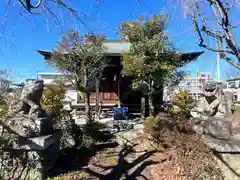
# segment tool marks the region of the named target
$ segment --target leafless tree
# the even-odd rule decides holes
[[[62,30],[62,25],[60,19],[62,17],[60,17],[58,9],[64,10],[67,11],[74,17],[90,32],[92,32],[91,28],[80,18],[80,15],[87,16],[86,14],[79,12],[66,1],[68,0],[34,0],[35,4],[34,5],[32,0],[5,0],[7,4],[7,7],[6,12],[2,20],[2,28],[2,34],[5,30],[5,28],[8,21],[11,13],[16,13],[14,14],[18,15],[23,18],[31,24],[32,24],[32,18],[34,18],[38,15],[43,15],[48,19],[52,19]],[[55,7],[57,4],[57,8]]]
[[[240,50],[235,35],[234,34],[235,29],[239,27],[233,23],[234,19],[233,13],[237,8],[240,3],[240,0],[181,0],[183,4],[184,9],[189,17],[191,17],[195,30],[199,37],[199,46],[204,48],[213,52],[219,53],[220,57],[225,60],[230,64],[240,70]],[[213,39],[216,41],[217,47],[211,47],[210,43],[205,43],[207,39]]]
[[[31,0],[17,0],[22,7],[28,11],[26,12],[33,14],[37,14],[32,10],[37,10],[43,8],[48,11],[53,13],[51,9],[48,5],[48,3],[53,3],[57,4],[61,7],[63,7],[67,9],[74,14],[76,14],[76,11],[68,5],[66,4],[66,0],[37,0],[35,4],[33,4]],[[7,0],[9,5],[12,5],[10,4],[12,0]]]

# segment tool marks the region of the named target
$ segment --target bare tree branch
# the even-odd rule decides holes
[[[189,0],[193,3],[187,3],[191,5],[191,10],[194,10],[193,14],[190,14],[194,27],[194,28],[197,33],[199,37],[199,46],[213,52],[218,52],[221,54],[221,58],[227,61],[228,63],[237,68],[240,69],[239,62],[240,64],[240,50],[233,33],[233,26],[229,18],[229,12],[234,6],[233,4],[229,4],[227,0],[223,2],[220,0],[207,0],[207,2],[209,6],[205,6],[204,11],[208,12],[206,11],[207,7],[210,7],[216,19],[216,21],[219,27],[211,28],[210,23],[201,11],[200,7],[200,3],[203,3],[203,1],[197,0]],[[221,48],[213,48],[208,45],[204,43],[205,38],[206,38],[209,37],[213,38],[217,41],[221,40]],[[237,60],[235,61],[227,55],[232,55],[236,57]],[[217,29],[219,30],[214,30]]]
[[[48,0],[58,4],[63,7],[69,10],[73,16],[74,16],[87,28],[89,32],[93,33],[93,30],[92,32],[91,28],[88,27],[86,23],[82,21],[80,17],[78,16],[77,11],[68,6],[61,0]]]
[[[226,60],[229,64],[238,69],[240,69],[240,64],[239,64],[235,61],[229,57],[227,56],[221,56],[222,59]]]
[[[4,33],[6,26],[8,17],[11,9],[11,4],[10,6],[11,0],[8,0],[8,9],[5,15],[2,25],[2,35]]]
[[[45,9],[46,10],[51,14],[54,20],[59,27],[60,27],[62,33],[63,31],[63,30],[60,22],[56,14],[44,3],[42,3]]]
[[[21,12],[20,11],[20,16],[21,16],[29,22],[29,24],[33,24],[32,23],[30,19],[25,16],[27,15],[25,15]]]

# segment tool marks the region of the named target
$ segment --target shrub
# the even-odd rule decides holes
[[[60,180],[60,178],[58,177],[54,177],[52,178],[48,177],[47,180]]]
[[[89,136],[90,137],[96,142],[100,142],[108,140],[108,139],[107,135],[108,131],[106,131],[107,126],[106,125],[96,121],[89,121],[88,123],[83,126],[83,133],[85,136]]]
[[[41,101],[41,103],[44,109],[51,115],[52,115],[55,120],[59,120],[60,119],[64,116],[66,116],[66,112],[63,110],[63,100],[65,96],[65,88],[61,85],[51,85],[44,89],[43,95]]]
[[[83,148],[92,149],[92,148],[96,141],[90,136],[86,135],[83,135],[81,140],[82,140],[80,147],[81,148]]]
[[[196,101],[193,97],[189,95],[189,91],[186,89],[182,90],[181,90],[178,92],[173,94],[171,98],[171,101],[174,106],[176,106],[176,108],[171,108],[169,111],[170,114],[175,117],[181,117],[179,118],[185,117],[189,115],[191,110],[196,106]]]
[[[167,113],[161,113],[154,117],[149,117],[145,119],[144,126],[145,132],[151,135],[153,141],[157,144],[158,148],[164,149],[168,155],[169,153],[169,160],[175,164],[179,164],[182,170],[180,176],[187,180],[196,179],[221,179],[222,175],[219,169],[216,168],[212,153],[204,143],[200,141],[198,136],[194,132],[191,127],[192,127],[189,121],[181,120],[177,119],[177,120],[172,117]]]
[[[144,132],[149,133],[147,132],[151,132],[153,122],[155,118],[154,116],[150,116],[146,118],[143,123],[144,128]]]

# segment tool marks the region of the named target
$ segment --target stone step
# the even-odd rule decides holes
[[[225,152],[239,152],[240,154],[240,139],[232,138],[232,137],[228,139],[221,139],[215,138],[211,136],[207,135],[202,135],[202,139],[204,143],[208,145],[210,148],[216,150],[214,151]]]
[[[61,132],[56,132],[55,134],[43,136],[31,138],[24,139],[22,138],[18,138],[10,139],[9,144],[13,150],[18,150],[35,151],[42,151],[48,148],[50,145],[55,143],[60,140]]]
[[[236,139],[237,138],[231,138],[227,140],[223,140],[212,137],[207,135],[203,135],[201,139],[202,139],[204,143],[212,149],[213,149],[214,154],[214,158],[216,161],[224,176],[225,176],[224,180],[239,180],[240,168],[240,138]]]

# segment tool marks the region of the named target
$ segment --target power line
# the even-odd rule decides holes
[[[142,0],[136,0],[136,3],[139,4],[141,3],[146,9],[148,9],[151,14],[153,14],[153,12],[147,4]]]

